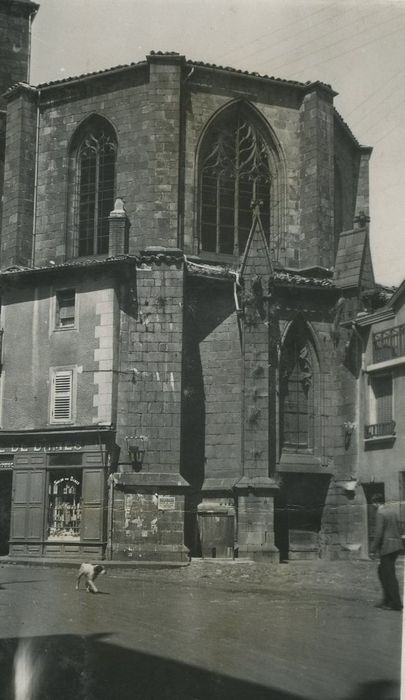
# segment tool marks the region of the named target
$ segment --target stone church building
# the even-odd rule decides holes
[[[30,27],[39,6],[29,0],[0,0],[0,186],[3,191],[1,225],[0,554],[19,557],[185,560],[190,556],[231,557],[271,560],[318,557],[343,558],[367,555],[366,495],[358,481],[360,442],[358,404],[361,345],[355,326],[347,321],[361,312],[373,312],[386,300],[374,279],[369,245],[368,172],[371,148],[360,145],[335,108],[333,88],[320,82],[302,83],[194,61],[176,53],[152,52],[140,62],[34,86],[29,84]]]

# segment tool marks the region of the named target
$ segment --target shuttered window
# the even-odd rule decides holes
[[[72,420],[73,414],[73,370],[54,371],[52,383],[51,417],[51,422],[67,422]]]
[[[67,290],[59,290],[56,294],[56,328],[74,327],[75,321],[75,289],[69,289]]]
[[[375,405],[374,404],[375,421],[377,424],[386,423],[392,420],[393,416],[392,405],[393,398],[392,393],[392,375],[381,375],[373,377],[372,384],[373,388]]]

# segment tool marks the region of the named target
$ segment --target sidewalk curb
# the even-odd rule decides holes
[[[55,568],[77,568],[83,563],[83,559],[67,559],[33,558],[28,558],[22,557],[14,558],[6,556],[7,557],[0,557],[0,566],[21,566],[32,567]],[[102,564],[106,570],[116,570],[151,569],[151,570],[184,568],[189,566],[191,562],[165,561],[127,561],[105,560],[101,560],[96,562]]]

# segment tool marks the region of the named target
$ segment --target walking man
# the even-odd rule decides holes
[[[376,527],[375,536],[371,552],[372,556],[378,554],[380,558],[380,562],[378,568],[378,574],[383,590],[383,602],[377,606],[384,609],[402,610],[402,604],[400,596],[398,581],[396,577],[395,566],[396,560],[398,556],[403,550],[399,520],[396,508],[393,504],[385,504],[381,495],[374,495],[371,501],[377,511],[376,516]]]

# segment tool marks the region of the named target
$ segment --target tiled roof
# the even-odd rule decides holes
[[[186,65],[194,67],[200,67],[222,71],[226,71],[230,73],[268,80],[281,84],[305,89],[309,86],[318,86],[329,91],[334,93],[330,85],[317,81],[312,81],[302,82],[293,80],[289,80],[263,74],[253,71],[249,71],[235,68],[230,66],[223,66],[212,63],[200,61],[186,60]],[[52,81],[41,83],[36,86],[39,89],[44,89],[52,87],[71,83],[77,81],[104,75],[130,69],[137,66],[146,65],[147,61],[144,59],[138,62],[133,62],[112,67]],[[150,56],[181,56],[176,52],[150,51]]]
[[[366,229],[354,229],[354,230],[346,232],[340,234],[339,243],[336,259],[334,276],[336,284],[340,287],[354,287],[359,286],[361,276],[364,254],[364,250],[367,238],[367,233]]]
[[[239,69],[229,66],[224,66],[212,63],[188,60],[187,65],[207,68],[230,72],[230,73],[244,75],[252,77],[259,78],[297,87],[306,88],[310,85],[318,85],[330,91],[332,90],[330,85],[317,81],[316,82],[308,81],[304,83],[299,81],[284,79],[266,74],[262,74],[257,72]]]
[[[294,272],[283,270],[276,270],[273,277],[274,282],[279,286],[297,286],[309,288],[327,288],[332,289],[336,287],[332,279],[326,277],[322,278],[301,274],[298,270]],[[231,280],[236,280],[238,277],[238,271],[225,265],[220,265],[198,262],[187,259],[187,271],[194,276],[214,279]]]
[[[118,72],[142,65],[146,65],[146,59],[138,62],[132,62],[128,64],[121,64],[108,68],[82,74],[52,81],[41,83],[36,86],[39,89],[61,85],[81,80]]]
[[[130,255],[124,255],[120,256],[99,259],[82,258],[58,264],[48,263],[47,265],[35,267],[28,267],[16,265],[0,271],[0,283],[8,278],[12,277],[30,275],[38,275],[62,270],[83,269],[91,267],[103,267],[113,265],[118,263],[127,262],[138,263],[140,259],[136,256]]]
[[[127,262],[139,266],[146,263],[154,262],[158,264],[165,262],[170,264],[181,259],[185,261],[187,270],[192,276],[229,281],[235,281],[238,277],[238,271],[226,265],[218,265],[192,261],[185,257],[180,250],[175,249],[173,260],[165,254],[154,251],[142,251],[141,256],[125,255],[100,259],[78,259],[58,264],[49,264],[33,268],[15,265],[0,272],[0,284],[8,279],[33,275],[38,276],[66,270],[76,270],[111,266]],[[284,270],[276,270],[273,279],[276,284],[282,286],[297,286],[311,288],[327,288],[332,289],[336,286],[331,279],[314,277],[302,274],[298,271],[294,273]]]
[[[354,135],[350,128],[339,112],[334,108],[335,115],[337,119],[337,120],[347,134],[358,147],[364,149],[368,149],[372,152],[372,147],[360,144],[356,137]]]
[[[289,272],[276,271],[274,277],[276,283],[285,284],[293,286],[307,287],[309,288],[313,287],[332,288],[336,286],[332,280],[327,278],[320,279],[315,277],[309,277],[298,273],[293,274]]]

